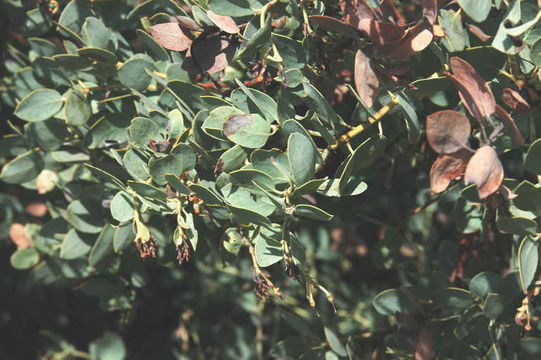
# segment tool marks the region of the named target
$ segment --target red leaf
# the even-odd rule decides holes
[[[527,101],[515,90],[508,88],[504,88],[502,96],[502,100],[514,111],[521,114],[528,114],[531,110],[531,108]]]
[[[225,32],[232,34],[237,34],[241,31],[233,19],[232,17],[226,16],[216,14],[210,10],[208,10],[207,15],[212,22],[219,28]]]
[[[495,99],[491,90],[487,83],[467,61],[457,57],[450,58],[450,64],[453,74],[451,78],[457,87],[459,95],[465,106],[473,117],[481,121],[495,112]]]
[[[428,23],[422,21],[406,31],[406,36],[395,43],[391,44],[387,44],[387,46],[390,50],[388,56],[392,58],[405,58],[423,50],[430,45],[434,37],[433,32],[433,27]]]
[[[360,30],[362,30],[359,25],[362,20],[375,20],[375,15],[372,9],[362,0],[341,0],[339,4],[341,10],[344,14],[343,21],[348,24]]]
[[[203,27],[200,26],[196,21],[189,17],[185,16],[174,16],[176,17],[171,17],[171,21],[177,21],[182,30],[191,31],[204,31]]]
[[[163,47],[170,50],[177,51],[184,51],[188,49],[192,43],[192,41],[180,28],[178,23],[174,22],[158,24],[152,26],[151,34],[156,41]]]
[[[492,39],[494,37],[489,35],[488,35],[481,30],[480,28],[475,25],[471,24],[470,23],[467,27],[469,31],[481,41],[484,42],[486,42]]]
[[[462,149],[467,145],[471,130],[470,122],[466,116],[458,111],[450,110],[444,110],[442,111],[436,112],[427,116],[426,125],[427,140],[435,152],[442,154],[450,154]]]
[[[435,193],[441,193],[447,189],[451,181],[464,174],[468,161],[471,156],[468,150],[459,150],[458,152],[447,155],[440,155],[433,164],[430,173],[430,183],[431,191]]]
[[[473,183],[477,186],[479,197],[483,199],[497,191],[501,184],[504,176],[503,168],[495,150],[490,145],[485,145],[478,149],[469,162],[466,168],[465,175],[465,183],[469,184]]]
[[[496,112],[498,116],[503,123],[507,131],[510,135],[515,143],[516,145],[521,145],[525,144],[525,140],[523,137],[514,120],[507,111],[500,106],[496,104]]]
[[[417,342],[415,348],[415,360],[431,360],[435,359],[435,356],[433,340],[431,335],[426,328],[421,328],[418,334],[417,338]]]
[[[421,4],[423,8],[423,14],[430,24],[434,24],[436,22],[438,13],[438,7],[437,0],[420,0]]]
[[[199,39],[194,42],[188,51],[182,67],[188,71],[194,73],[204,73],[213,74],[221,71],[225,69],[235,53],[235,42],[225,37],[214,36],[207,38]]]
[[[358,50],[355,57],[355,66],[354,77],[356,89],[360,97],[365,105],[370,108],[375,104],[379,90],[379,80],[372,66],[371,61],[361,50]]]

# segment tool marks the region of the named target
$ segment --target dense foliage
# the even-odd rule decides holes
[[[537,272],[541,208],[541,128],[539,102],[541,51],[541,9],[535,0],[338,0],[1,0],[0,217],[1,260],[0,359],[340,359],[538,359],[541,353]]]

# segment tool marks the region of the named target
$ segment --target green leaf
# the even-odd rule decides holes
[[[223,125],[223,133],[229,140],[241,146],[248,148],[259,148],[264,146],[270,134],[270,124],[258,114],[243,114],[241,115],[234,115],[227,118]]]
[[[258,190],[257,184],[262,188],[266,190],[274,190],[275,184],[273,180],[270,176],[263,172],[258,170],[250,169],[239,169],[241,170],[236,170],[229,173],[231,183],[235,185],[241,186],[253,189]]]
[[[541,188],[539,185],[535,185],[530,182],[526,180],[518,185],[513,192],[518,196],[513,200],[514,205],[518,208],[522,210],[527,211],[537,212],[541,211]]]
[[[92,47],[105,49],[110,50],[114,50],[113,39],[117,39],[113,36],[111,36],[111,30],[106,27],[102,20],[94,17],[87,17],[82,27],[82,36],[87,46]]]
[[[143,153],[139,151],[134,149],[130,149],[124,154],[123,159],[123,164],[127,172],[136,180],[147,181],[150,177],[149,171],[147,165],[147,161],[144,157]]]
[[[368,187],[366,183],[362,181],[360,177],[351,177],[347,184],[345,188],[341,193],[339,187],[340,179],[330,179],[326,180],[322,183],[318,189],[318,192],[326,196],[330,197],[353,196],[363,193]]]
[[[280,228],[273,227],[271,228],[262,228],[258,235],[254,238],[255,248],[255,253],[258,265],[261,267],[268,267],[282,260],[284,256],[282,251],[281,238],[281,232]]]
[[[534,279],[535,275],[537,271],[538,261],[538,243],[529,237],[525,237],[520,244],[518,251],[517,257],[518,263],[519,275],[521,287],[525,294]]]
[[[113,238],[115,230],[110,224],[106,224],[103,228],[100,233],[90,252],[88,259],[89,265],[95,267],[108,257],[113,254]]]
[[[40,257],[38,252],[34,247],[24,248],[18,249],[11,255],[10,260],[11,265],[15,268],[19,270],[26,270],[31,268],[38,264]]]
[[[111,202],[110,207],[111,214],[113,218],[121,223],[131,220],[134,216],[134,211],[135,211],[133,199],[129,194],[124,191],[119,191],[113,198]]]
[[[161,189],[152,185],[143,182],[133,181],[129,181],[128,186],[132,189],[138,194],[145,197],[152,199],[160,200],[164,200],[167,198],[167,194]]]
[[[49,151],[54,151],[61,147],[65,140],[69,135],[65,122],[59,119],[51,118],[44,121],[33,123],[29,123],[25,125],[25,134],[27,138],[32,145],[40,147],[44,150]]]
[[[439,291],[434,294],[434,299],[438,305],[442,306],[450,311],[462,311],[466,309],[472,305],[474,300],[473,300],[471,292],[464,289],[451,287],[447,287]]]
[[[34,179],[38,176],[43,169],[43,160],[39,153],[32,150],[18,156],[4,165],[0,174],[0,179],[5,182],[11,184],[21,184]]]
[[[477,22],[483,22],[487,18],[490,11],[492,7],[492,0],[457,0],[460,6],[469,17],[473,20]]]
[[[155,157],[150,160],[148,166],[149,171],[154,181],[155,182],[160,185],[164,185],[167,183],[166,174],[172,174],[178,176],[186,171],[194,168],[196,163],[196,156],[190,146],[183,144],[178,144],[171,152],[171,154],[161,157]]]
[[[122,360],[126,359],[127,351],[123,341],[121,337],[115,333],[109,332],[105,332],[102,336],[96,339],[90,343],[89,348],[93,359],[98,360]]]
[[[71,202],[67,208],[66,219],[74,228],[81,232],[93,234],[98,233],[102,230],[103,225],[102,212],[102,208],[97,201],[89,200],[76,200]]]
[[[473,277],[470,283],[470,290],[473,294],[479,296],[477,297],[483,298],[490,292],[497,292],[501,285],[501,278],[496,274],[492,272],[482,272]]]
[[[151,72],[155,70],[154,65],[149,61],[145,59],[141,58],[131,58],[120,67],[118,71],[118,76],[119,80],[126,88],[133,89],[140,91],[146,90],[150,84],[152,77],[148,75],[147,70]]]
[[[237,88],[231,95],[231,101],[236,107],[248,113],[258,113],[264,117],[269,124],[278,119],[278,106],[275,100],[268,95],[256,89],[249,88],[243,84],[238,78],[236,81],[240,88],[240,92]]]
[[[158,125],[153,121],[147,118],[139,117],[135,117],[132,121],[130,126],[128,130],[130,141],[140,147],[147,147],[150,141],[157,138],[160,130]]]
[[[229,172],[233,170],[239,169],[245,162],[248,156],[247,150],[238,145],[236,145],[224,152],[220,157],[215,167],[215,173],[225,172]]]
[[[228,208],[231,214],[231,218],[232,222],[238,225],[259,225],[265,227],[270,227],[271,223],[268,218],[254,211],[245,208],[228,205]]]
[[[505,233],[509,233],[523,236],[537,234],[537,223],[534,221],[526,218],[520,217],[499,217],[497,221],[497,226],[500,231]]]
[[[308,82],[304,82],[303,87],[305,95],[305,100],[311,110],[315,112],[324,123],[333,125],[338,122],[338,119],[336,113],[325,98],[318,89]]]
[[[498,317],[504,310],[504,306],[501,295],[494,293],[489,293],[486,298],[482,306],[483,310],[483,315],[490,319],[494,319]]]
[[[315,173],[316,157],[314,146],[310,140],[305,135],[298,133],[294,133],[289,136],[287,150],[287,154],[289,162],[289,169],[293,177],[295,184],[301,185],[312,179]]]
[[[256,10],[262,8],[262,2],[257,0],[230,0],[226,1],[220,0],[209,0],[208,5],[209,9],[215,13],[221,15],[236,17],[240,17],[252,15],[256,12]]]
[[[237,115],[243,115],[242,111],[234,107],[228,106],[221,106],[211,111],[208,116],[205,120],[202,126],[203,131],[208,135],[219,140],[223,140],[227,141],[227,137],[223,134],[224,128],[224,123],[231,117]]]
[[[541,175],[541,139],[538,139],[534,142],[533,142],[527,152],[524,164],[525,169],[534,174]]]
[[[63,10],[58,20],[59,24],[60,24],[76,33],[80,32],[83,23],[85,18],[91,16],[92,12],[89,0],[73,0],[68,3]]]
[[[82,233],[77,232],[75,229],[70,229],[64,238],[61,249],[60,253],[60,257],[67,260],[71,260],[83,257],[89,253],[91,249],[92,237]]]
[[[92,110],[90,104],[84,99],[83,95],[75,91],[71,91],[67,98],[66,103],[64,109],[66,121],[69,124],[77,126],[85,124],[88,121],[92,114]]]
[[[351,177],[359,176],[361,171],[362,170],[368,167],[382,155],[386,149],[387,141],[386,137],[380,135],[376,135],[368,139],[358,146],[348,160],[340,177],[339,188],[340,192],[343,193],[347,187],[348,188]]]
[[[297,216],[315,220],[324,221],[330,221],[334,216],[317,207],[312,205],[306,204],[301,204],[295,206],[294,214]]]
[[[347,356],[347,352],[344,346],[334,331],[333,331],[329,328],[325,326],[324,329],[325,336],[332,350],[340,356],[344,356],[343,357]]]
[[[16,116],[26,121],[33,122],[44,121],[54,116],[62,109],[63,103],[62,96],[56,90],[50,89],[37,89],[25,96],[17,106],[14,112]]]
[[[127,223],[123,225],[116,228],[113,238],[113,248],[115,253],[120,253],[132,243],[135,239],[135,234],[133,230],[133,223]]]
[[[298,41],[286,36],[274,33],[272,33],[272,41],[278,50],[278,52],[282,59],[284,67],[287,69],[300,69],[304,67],[306,62],[306,55],[305,50],[301,42]]]
[[[377,312],[383,315],[393,315],[401,313],[412,314],[416,312],[416,308],[415,307],[410,300],[401,290],[397,289],[390,289],[382,292],[375,296],[372,302]]]

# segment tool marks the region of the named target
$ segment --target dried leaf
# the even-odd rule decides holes
[[[506,104],[508,106],[514,111],[520,114],[528,114],[531,110],[531,108],[527,101],[515,90],[509,88],[505,88],[502,95],[502,99]]]
[[[480,121],[494,113],[496,104],[494,96],[488,84],[469,63],[462,59],[457,57],[450,58],[450,66],[453,73],[451,77],[458,89],[459,95],[465,106],[472,115]]]
[[[497,191],[501,184],[504,176],[503,168],[495,150],[490,145],[485,145],[478,149],[469,162],[466,168],[465,175],[465,184],[476,184],[479,193],[479,197],[483,199]]]
[[[358,50],[355,57],[355,64],[354,79],[357,92],[365,105],[370,108],[375,104],[379,91],[380,82],[372,66],[371,61],[361,50]]]
[[[26,233],[26,229],[24,225],[19,223],[13,223],[10,227],[9,232],[9,236],[12,242],[16,245],[18,249],[22,249],[27,248],[31,246],[31,242]]]
[[[515,144],[520,145],[525,144],[525,140],[523,137],[514,120],[507,111],[500,106],[496,104],[496,113],[500,119],[504,124],[505,128],[512,138]]]
[[[170,18],[172,22],[176,21],[183,30],[192,31],[200,31],[200,32],[204,31],[203,27],[200,26],[196,21],[189,17],[185,16],[176,16]]]
[[[391,46],[395,46],[397,43],[405,38],[408,32],[402,27],[398,25],[388,22],[381,22],[373,20],[366,19],[359,22],[359,30],[367,34],[376,45],[380,47]]]
[[[430,24],[434,24],[436,22],[438,13],[438,5],[437,0],[420,0],[421,4],[423,8],[423,14]]]
[[[358,29],[358,30],[362,30],[360,26],[360,22],[364,20],[375,20],[375,15],[372,9],[362,0],[341,0],[339,4],[340,8],[344,15],[343,20],[345,23],[350,25]]]
[[[471,156],[469,151],[464,149],[452,154],[446,155],[440,155],[433,164],[430,173],[430,183],[431,191],[435,193],[441,193],[447,189],[451,181],[464,174],[466,167]]]
[[[407,30],[406,36],[396,42],[391,44],[387,44],[387,46],[390,50],[388,56],[392,58],[405,58],[423,50],[430,45],[434,37],[432,32],[433,26],[423,21],[422,21]]]
[[[494,37],[489,35],[488,35],[481,30],[478,26],[471,24],[470,24],[467,26],[469,31],[481,41],[484,42],[486,42],[492,39]]]
[[[458,111],[450,110],[444,110],[442,111],[436,112],[427,116],[426,125],[427,140],[435,152],[442,154],[450,154],[462,149],[467,145],[471,130],[470,122],[466,116]]]
[[[417,342],[415,348],[416,352],[415,353],[415,360],[431,360],[435,359],[435,356],[433,340],[431,335],[426,328],[422,327],[420,330],[417,337]]]
[[[232,40],[225,37],[215,36],[195,40],[187,53],[183,64],[183,68],[188,71],[194,73],[204,73],[213,74],[221,71],[225,69],[234,55],[235,51],[235,42]]]
[[[164,23],[153,25],[151,28],[151,35],[160,45],[166,49],[176,51],[184,51],[188,49],[192,43],[192,41],[183,31],[176,22],[172,22],[168,23]]]
[[[219,28],[225,32],[232,34],[237,34],[241,31],[231,16],[225,16],[216,14],[212,11],[208,9],[207,15],[212,22]]]

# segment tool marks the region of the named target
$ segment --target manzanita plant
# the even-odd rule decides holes
[[[2,54],[0,149],[0,238],[5,239],[1,283],[4,288],[0,324],[8,330],[0,347],[0,357],[10,359],[340,359],[537,359],[541,354],[538,267],[541,207],[540,73],[541,59],[541,9],[535,0],[145,0],[1,0]]]

